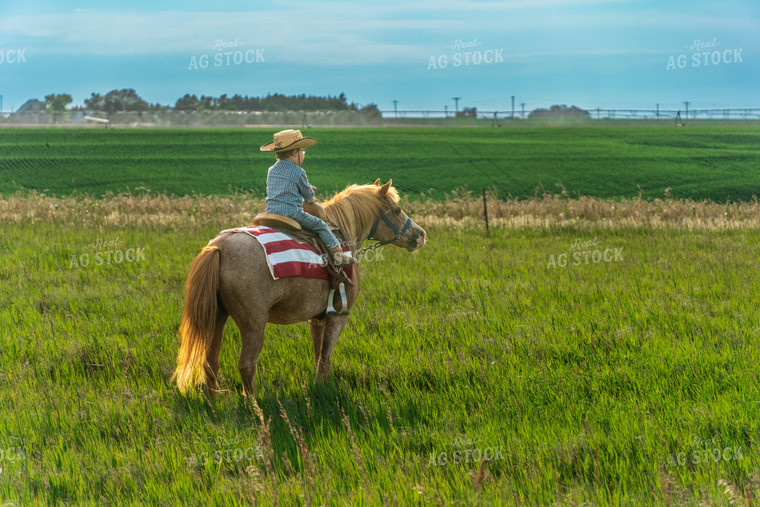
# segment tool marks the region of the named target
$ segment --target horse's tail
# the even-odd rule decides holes
[[[217,295],[219,272],[219,249],[215,246],[206,246],[192,263],[186,285],[186,296],[181,324],[179,330],[181,344],[177,358],[177,367],[172,378],[176,382],[180,392],[185,393],[189,388],[206,383],[207,353],[213,339],[217,314]]]

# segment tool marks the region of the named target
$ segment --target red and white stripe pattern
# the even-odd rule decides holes
[[[244,232],[257,239],[264,249],[270,272],[275,279],[293,276],[328,280],[328,274],[325,268],[325,261],[312,246],[298,241],[283,233],[271,228],[263,226],[249,226],[225,230],[220,233]],[[349,265],[343,269],[348,277],[353,276],[352,270],[353,266]],[[347,246],[343,246],[344,251],[348,252]]]

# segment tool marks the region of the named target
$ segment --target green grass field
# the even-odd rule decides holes
[[[335,350],[333,374],[326,384],[315,384],[307,325],[270,326],[259,364],[256,399],[261,412],[241,401],[237,362],[241,337],[230,320],[222,350],[222,387],[229,390],[209,402],[198,396],[182,397],[169,381],[174,365],[185,278],[190,261],[218,230],[240,224],[253,202],[238,199],[187,198],[170,213],[161,208],[175,201],[59,201],[31,196],[24,215],[14,215],[0,199],[2,307],[0,314],[0,503],[7,505],[51,504],[292,505],[565,504],[626,505],[750,504],[760,493],[759,462],[760,276],[757,269],[760,233],[754,229],[689,231],[677,228],[574,226],[491,230],[435,225],[437,216],[415,216],[427,229],[430,243],[413,255],[387,246],[375,260],[362,265],[363,293]],[[132,261],[106,256],[106,251],[132,249]],[[97,252],[114,260],[95,265]]]
[[[237,366],[241,335],[229,320],[221,353],[222,394],[210,400],[198,392],[184,398],[172,384],[187,269],[198,252],[220,230],[246,224],[264,206],[261,197],[269,157],[256,152],[272,133],[259,130],[0,130],[0,505],[451,505],[753,505],[760,494],[760,270],[760,204],[751,198],[758,193],[759,128],[585,128],[310,130],[320,141],[307,155],[307,170],[323,196],[350,183],[392,178],[402,194],[402,204],[428,232],[428,245],[413,254],[387,246],[361,264],[362,292],[333,356],[333,371],[327,383],[315,383],[308,325],[269,326],[258,369],[255,404],[243,402]],[[522,200],[489,198],[490,235],[482,227],[481,199],[456,190],[464,187],[476,192],[484,186]],[[560,180],[569,191],[613,200],[547,196],[532,200],[538,183],[557,194]],[[667,187],[673,197],[711,198],[719,204],[663,199]]]
[[[648,198],[664,197],[667,191],[675,198],[721,201],[750,201],[758,192],[760,164],[760,126],[697,126],[678,128],[671,126],[590,127],[310,129],[303,132],[318,138],[318,144],[308,151],[304,167],[323,196],[352,184],[391,179],[407,197],[440,199],[459,187],[478,192],[483,188],[495,189],[500,197],[528,198],[544,192],[559,193],[562,184],[570,194],[616,199],[643,195]],[[150,191],[178,195],[265,192],[266,171],[274,157],[259,152],[259,146],[271,140],[272,130],[182,130],[0,129],[0,195],[33,189],[57,196],[80,192],[99,197],[107,193]]]

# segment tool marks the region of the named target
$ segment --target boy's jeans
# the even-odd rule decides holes
[[[304,228],[316,232],[325,244],[327,248],[330,248],[341,245],[324,221],[316,217],[301,210],[300,210],[289,216],[297,222]]]

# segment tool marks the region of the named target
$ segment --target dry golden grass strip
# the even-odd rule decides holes
[[[748,229],[760,226],[760,201],[722,203],[673,199],[630,199],[612,200],[584,197],[572,199],[562,195],[548,194],[526,200],[510,199],[500,200],[491,192],[488,196],[488,217],[490,227],[507,228],[588,227],[603,228],[678,228],[690,230]],[[250,223],[253,217],[265,209],[264,198],[246,194],[173,197],[160,194],[133,195],[129,194],[109,195],[97,200],[87,196],[53,197],[34,193],[0,197],[0,223],[26,222],[33,223],[41,221],[57,223],[79,222],[89,226],[131,226],[150,227],[183,226],[208,226],[231,227]],[[459,228],[483,226],[483,199],[460,191],[445,201],[422,200],[404,203],[405,209],[420,225]]]
[[[625,228],[631,227],[664,228],[670,227],[699,230],[757,228],[760,224],[760,202],[756,200],[749,202],[719,203],[708,201],[681,200],[672,198],[647,200],[642,198],[614,200],[585,197],[572,199],[560,195],[548,194],[526,200],[511,199],[498,200],[492,192],[487,198],[489,226],[511,228],[578,227]],[[469,195],[459,195],[445,202],[426,201],[407,204],[405,208],[421,226],[467,227],[482,226],[484,217],[482,198]]]

